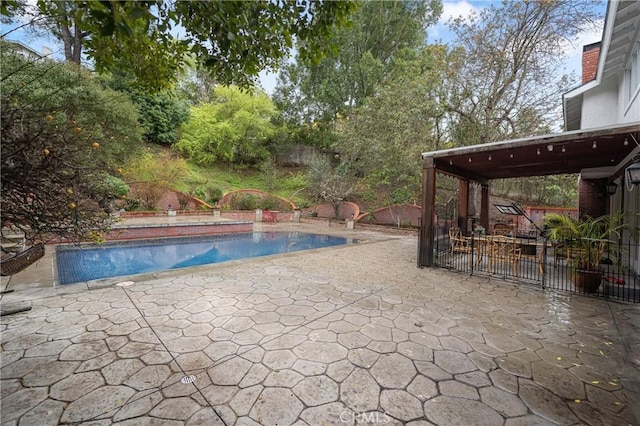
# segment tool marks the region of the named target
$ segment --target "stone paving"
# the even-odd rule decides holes
[[[139,278],[133,285],[90,290],[79,284],[56,289],[14,286],[16,292],[3,296],[2,305],[20,303],[32,306],[30,311],[0,318],[1,425],[304,425],[402,424],[419,425],[533,425],[566,424],[613,425],[638,424],[640,306],[550,292],[531,287],[433,269],[416,268],[416,236],[383,235],[357,231],[349,233],[364,239],[360,244],[221,264]]]

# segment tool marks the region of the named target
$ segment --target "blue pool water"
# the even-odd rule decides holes
[[[174,239],[145,240],[120,243],[110,243],[99,246],[57,246],[57,262],[58,280],[60,284],[67,284],[98,279],[160,271],[246,258],[263,256],[353,243],[358,241],[350,238],[295,232],[254,232],[201,237],[193,237]]]

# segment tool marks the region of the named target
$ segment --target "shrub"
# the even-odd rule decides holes
[[[250,194],[234,194],[230,197],[229,204],[233,210],[254,210],[258,207],[260,199],[256,195]]]
[[[176,192],[179,209],[184,210],[186,209],[191,199],[188,195],[178,192],[177,194]]]
[[[207,191],[208,195],[208,201],[215,204],[221,200],[223,196],[223,191],[216,187],[209,187]]]
[[[279,199],[276,197],[272,196],[268,196],[262,198],[259,203],[259,208],[266,210],[282,210],[280,207],[281,203]]]

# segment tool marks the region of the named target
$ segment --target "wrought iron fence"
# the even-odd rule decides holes
[[[538,235],[507,237],[476,235],[462,236],[450,227],[435,227],[434,266],[466,273],[496,277],[506,280],[527,283],[545,288],[640,303],[640,273],[631,266],[638,262],[639,247],[637,242],[620,242],[604,241],[599,252],[598,270],[584,275],[579,268],[579,259],[586,254],[576,241],[552,241]]]

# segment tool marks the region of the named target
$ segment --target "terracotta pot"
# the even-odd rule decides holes
[[[574,276],[574,283],[578,289],[582,290],[586,293],[596,293],[601,283],[602,277],[602,271],[576,270]]]

